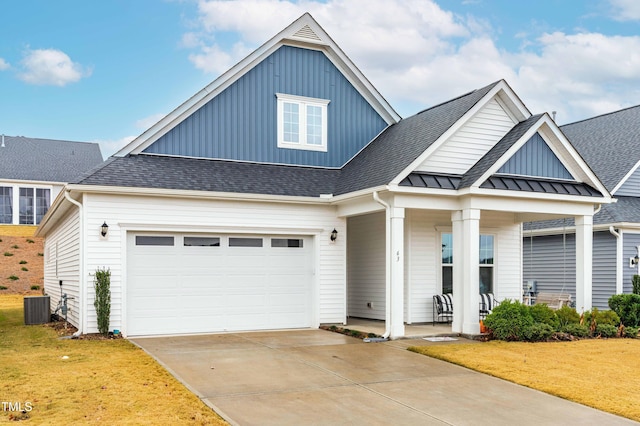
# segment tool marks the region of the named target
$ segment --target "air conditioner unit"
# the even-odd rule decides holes
[[[29,297],[24,297],[24,321],[26,325],[41,324],[48,323],[50,320],[50,296],[31,296]]]

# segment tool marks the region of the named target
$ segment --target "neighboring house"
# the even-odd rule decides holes
[[[66,197],[59,196],[38,229],[38,235],[45,236],[45,286],[55,305],[58,279],[73,298],[69,318],[83,333],[96,332],[92,273],[103,266],[111,270],[111,326],[128,336],[315,327],[325,323],[345,323],[350,316],[384,320],[388,337],[403,337],[405,323],[432,322],[432,295],[452,291],[455,305],[452,330],[471,334],[479,332],[479,292],[493,292],[498,299],[522,297],[522,222],[563,217],[575,218],[578,224],[578,280],[584,305],[590,305],[592,216],[596,206],[612,201],[608,192],[547,114],[532,115],[506,82],[499,81],[402,119],[309,14],[305,14],[109,159],[93,173],[66,186]],[[104,237],[101,225],[109,225]]]
[[[84,173],[97,166],[103,161],[98,144],[11,136],[2,135],[0,143],[0,233],[4,225],[38,225],[48,210],[51,202],[60,192],[65,184],[78,178]]]
[[[613,294],[630,293],[632,288],[632,276],[639,273],[637,262],[630,260],[639,254],[640,234],[640,105],[559,127],[618,202],[611,204],[604,204],[594,216],[593,253],[593,306],[608,310],[608,300]],[[575,295],[576,281],[575,229],[573,220],[566,219],[547,222],[526,224],[524,234],[524,281],[536,280],[538,291],[567,292]],[[578,303],[575,307],[580,311],[583,306]]]

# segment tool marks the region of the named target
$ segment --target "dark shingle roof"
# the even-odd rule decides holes
[[[404,119],[396,124],[389,127],[343,168],[341,178],[336,189],[336,195],[388,184],[403,170],[408,166],[491,90],[499,81],[487,86],[423,111],[411,117]]]
[[[75,142],[33,138],[4,136],[4,146],[0,146],[0,178],[7,179],[58,182],[66,183],[71,181],[103,161],[98,143]]]
[[[205,191],[317,197],[321,194],[332,194],[340,170],[233,162],[216,160],[164,157],[145,155],[124,157],[111,157],[98,170],[74,183],[88,185],[114,186]]]
[[[560,127],[562,131],[600,179],[610,192],[624,177],[640,159],[640,105],[589,119],[565,125]]]

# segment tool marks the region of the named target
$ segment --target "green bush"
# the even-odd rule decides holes
[[[632,286],[633,288],[632,293],[635,294],[640,294],[640,275],[634,275],[632,279]]]
[[[598,324],[595,330],[595,334],[605,338],[609,338],[614,337],[617,335],[617,327],[609,324]]]
[[[11,248],[16,249],[20,248],[19,247],[18,245],[12,245]]]
[[[640,331],[640,327],[624,327],[623,337],[628,338],[637,338]]]
[[[94,280],[95,297],[94,306],[96,310],[97,322],[99,332],[104,335],[107,335],[109,330],[111,300],[110,285],[110,278],[111,274],[109,269],[97,269],[95,273]]]
[[[40,286],[38,285],[33,285],[29,288],[32,290],[39,290],[40,288]]]
[[[525,331],[535,323],[528,307],[518,301],[504,300],[485,318],[484,323],[496,339],[509,341],[522,340],[526,340]]]
[[[604,324],[611,325],[617,327],[619,326],[621,322],[620,318],[614,311],[610,310],[604,311],[599,311],[596,319],[597,324]]]
[[[576,337],[581,338],[588,337],[590,333],[589,327],[575,323],[571,323],[562,327],[560,331],[564,332]]]
[[[8,288],[8,287],[0,285],[0,290],[7,290]]]
[[[4,256],[9,257],[13,256],[13,253],[9,252],[4,252]]]
[[[22,260],[18,263],[21,264],[26,264],[29,263],[25,260]]]
[[[535,323],[540,323],[548,325],[554,330],[558,329],[559,323],[558,317],[555,312],[545,304],[541,304],[539,305],[534,305],[529,308],[530,313]]]
[[[563,306],[563,307],[555,311],[556,316],[558,319],[559,323],[558,327],[561,329],[566,326],[570,324],[579,324],[580,320],[580,316],[575,309],[568,306]]]
[[[619,317],[622,323],[627,327],[636,327],[640,326],[640,294],[620,294],[611,296],[608,302],[609,306]]]
[[[35,241],[31,239],[27,239],[26,242],[32,244],[35,242]]]
[[[22,267],[21,270],[27,272],[28,272],[28,268],[24,267]]]
[[[554,327],[548,324],[540,322],[537,322],[526,328],[523,333],[526,340],[532,342],[546,341],[555,331]]]
[[[19,277],[15,276],[16,275],[12,275],[7,278],[13,281],[19,280]]]

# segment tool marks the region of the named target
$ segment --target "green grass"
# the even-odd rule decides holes
[[[23,297],[18,295],[2,295],[0,300],[0,393],[3,401],[29,403],[34,408],[28,414],[30,424],[202,424],[223,425],[227,424],[221,418],[167,372],[142,350],[124,339],[108,340],[60,340],[57,331],[50,327],[39,325],[24,326],[23,321]],[[16,414],[8,411],[0,411],[0,424]]]

